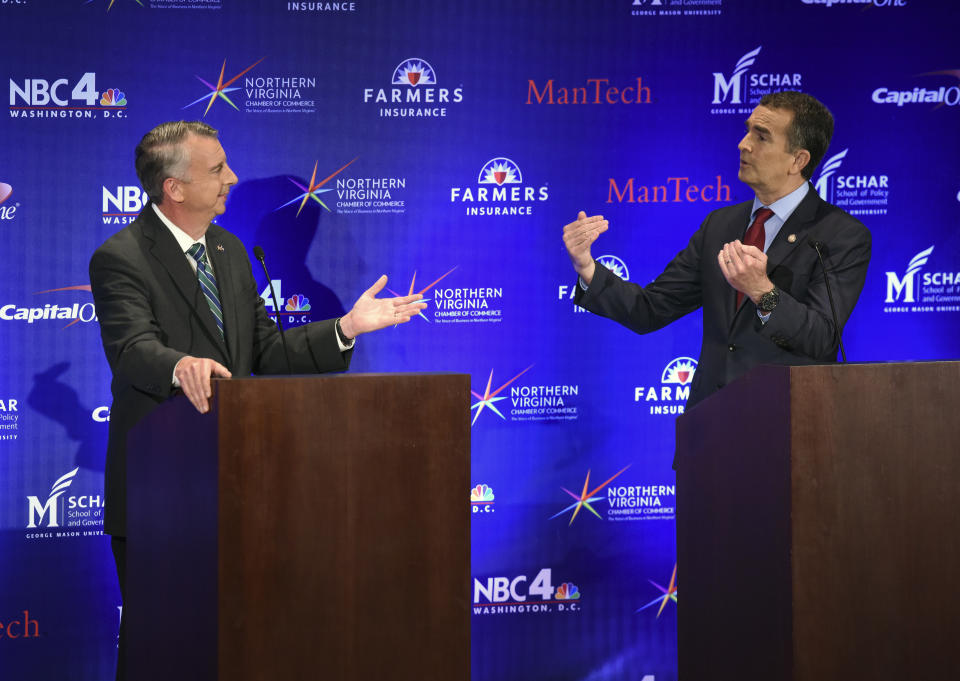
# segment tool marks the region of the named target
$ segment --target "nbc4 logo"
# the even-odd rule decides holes
[[[59,527],[62,520],[62,509],[58,501],[71,485],[79,469],[76,468],[57,479],[53,484],[45,502],[41,503],[40,498],[32,495],[27,496],[28,506],[28,529],[36,528],[46,516],[47,520],[46,527]]]
[[[927,262],[929,257],[934,249],[934,245],[914,255],[910,260],[902,278],[898,276],[896,272],[886,271],[887,285],[887,291],[885,303],[901,302],[906,303],[916,303],[915,289],[916,275]]]

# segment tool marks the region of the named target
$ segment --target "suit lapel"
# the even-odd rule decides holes
[[[142,229],[144,236],[151,244],[149,248],[151,254],[166,271],[193,314],[195,314],[211,339],[221,350],[224,357],[228,356],[226,346],[217,326],[212,313],[207,306],[206,300],[200,289],[196,273],[191,268],[173,235],[155,214],[151,203],[141,213],[146,217]],[[200,304],[203,308],[197,309]]]
[[[237,292],[233,284],[235,278],[230,257],[237,254],[228,253],[222,237],[223,231],[218,225],[211,224],[206,234],[207,252],[212,263],[220,294],[221,304],[224,316],[226,343],[231,351],[230,358],[235,361],[236,339],[238,332],[238,323]]]

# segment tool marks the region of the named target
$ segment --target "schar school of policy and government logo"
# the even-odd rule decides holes
[[[26,495],[27,507],[26,539],[51,539],[86,536],[102,536],[104,500],[101,495],[66,495],[77,475],[79,468],[75,468],[54,480],[48,493],[44,496]]]
[[[102,185],[101,191],[102,215],[102,221],[104,225],[115,225],[119,226],[131,223],[139,214],[148,201],[147,193],[138,185],[126,185],[110,186]]]
[[[12,197],[13,188],[9,183],[0,182],[0,222],[4,222],[13,221],[20,206],[20,202],[8,201]]]
[[[530,184],[525,185],[520,167],[508,157],[495,157],[484,164],[479,173],[476,187],[450,187],[450,202],[464,205],[466,216],[483,216],[532,215],[534,206],[549,199],[549,189],[546,183],[537,186]]]
[[[914,255],[909,261],[903,274],[893,271],[886,271],[886,293],[884,301],[884,313],[919,312],[941,313],[946,312],[960,312],[960,271],[941,271],[931,272],[923,270],[934,252],[934,245]]]
[[[764,95],[783,90],[802,90],[802,77],[800,73],[786,71],[776,72],[756,72],[753,68],[762,49],[762,45],[740,56],[729,76],[722,72],[713,72],[713,87],[710,114],[728,114],[749,115]]]
[[[688,16],[718,16],[722,14],[722,8],[723,0],[622,0],[630,3],[630,15],[636,17],[665,17]]]
[[[526,574],[507,576],[497,576],[484,579],[474,577],[473,583],[473,615],[502,614],[551,613],[573,613],[581,611],[581,591],[576,584],[566,581],[554,587],[551,568],[544,568],[539,570],[531,581]]]
[[[238,112],[252,113],[263,114],[311,114],[316,112],[316,102],[319,95],[315,76],[299,73],[265,72],[261,68],[255,74],[251,72],[267,58],[263,57],[232,76],[227,69],[227,59],[223,60],[216,80],[195,74],[195,78],[203,85],[197,89],[204,92],[201,96],[181,108],[188,109],[198,105],[204,105],[202,117],[206,117],[218,100]]]
[[[12,441],[18,439],[20,434],[20,428],[21,415],[19,412],[19,400],[14,398],[6,397],[8,398],[0,398],[0,441]]]
[[[678,357],[668,362],[661,375],[659,385],[636,386],[634,390],[634,401],[648,408],[651,415],[676,415],[684,413],[684,406],[689,396],[690,388],[697,366],[697,360],[690,357]]]
[[[439,86],[437,73],[430,63],[420,57],[413,57],[403,60],[394,70],[390,79],[390,88],[363,88],[363,100],[365,104],[377,106],[379,117],[398,118],[446,117],[450,106],[461,103],[463,99],[463,85],[452,88]]]
[[[851,174],[839,171],[850,149],[844,149],[831,157],[822,164],[819,176],[815,183],[815,188],[823,200],[842,208],[851,215],[886,215],[889,203],[890,177],[885,174]]]
[[[608,254],[595,258],[599,263],[611,271],[613,274],[626,281],[630,280],[629,271],[626,263],[616,255]],[[575,279],[574,284],[562,284],[558,286],[558,300],[573,302],[576,294],[576,289],[579,284]],[[573,303],[572,307],[574,313],[582,313],[587,311],[585,309]]]
[[[938,109],[944,106],[953,107],[960,105],[960,85],[955,81],[960,80],[960,69],[947,69],[926,72],[918,75],[926,78],[923,86],[918,86],[903,88],[903,84],[889,85],[875,88],[871,93],[871,99],[875,104],[886,105],[893,105],[900,107],[911,105],[923,105],[931,109]],[[947,84],[936,85],[930,81],[928,77],[938,77]]]
[[[29,76],[9,79],[9,107],[10,117],[16,119],[55,118],[109,119],[126,118],[127,96],[121,89],[112,86],[100,92],[97,86],[97,73],[85,72],[78,78],[74,79],[63,76],[49,78]]]

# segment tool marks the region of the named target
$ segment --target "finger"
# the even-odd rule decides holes
[[[718,254],[718,263],[722,273],[729,282],[730,274],[727,263],[727,257],[724,249],[721,249]]]
[[[385,286],[387,282],[387,275],[384,274],[369,288],[364,292],[363,296],[375,297]]]
[[[212,364],[212,374],[224,378],[231,378],[232,376],[231,372],[225,367],[219,363],[214,361]]]
[[[395,297],[389,299],[393,306],[399,306],[415,302],[422,299],[423,295],[419,293],[401,297]]]
[[[577,216],[577,220],[579,221],[583,220],[587,217],[585,211],[579,211]]]
[[[733,242],[727,245],[726,250],[729,260],[731,261],[732,269],[736,271],[743,267],[743,261],[737,247],[738,242]]]

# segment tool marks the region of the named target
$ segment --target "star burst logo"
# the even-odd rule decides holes
[[[391,84],[396,85],[404,85],[415,87],[422,85],[436,85],[436,79],[435,72],[427,61],[419,58],[408,58],[396,67],[391,80]]]
[[[417,272],[414,271],[407,294],[402,295],[424,294],[431,289],[442,280],[459,267],[455,266],[425,287],[415,292],[415,283]],[[388,287],[387,290],[395,296],[399,297],[403,294],[401,294]],[[425,316],[422,310],[417,315],[429,323],[429,319]],[[428,302],[433,299],[425,297],[419,302]]]
[[[697,367],[697,361],[689,357],[678,357],[670,362],[665,368],[662,374],[661,382],[665,384],[675,384],[686,385],[691,382]]]
[[[677,566],[675,563],[668,587],[665,588],[652,580],[647,581],[660,591],[662,595],[658,596],[634,612],[640,612],[657,604],[660,603],[660,607],[656,615],[658,619],[669,601],[678,602],[677,596],[678,592],[676,581]]]
[[[480,171],[478,179],[478,184],[494,184],[498,185],[511,184],[522,184],[522,175],[518,166],[511,159],[504,157],[497,157],[487,162]]]
[[[477,410],[471,425],[475,424],[484,407],[488,407],[502,419],[506,420],[504,415],[497,408],[495,403],[506,398],[506,396],[498,397],[498,394],[506,388],[535,365],[532,364],[495,390],[491,390],[492,382],[493,368],[491,370],[485,390],[482,395],[475,391],[471,390],[472,395],[479,400],[471,406],[471,410]]]
[[[568,526],[572,525],[580,510],[585,508],[596,516],[602,520],[602,518],[593,507],[592,503],[602,500],[603,496],[594,496],[631,466],[629,464],[614,475],[590,491],[590,479],[591,471],[588,470],[581,492],[577,494],[563,487],[560,488],[567,494],[574,499],[574,502],[551,517],[550,519],[554,519],[567,512],[573,510]]]
[[[327,183],[348,167],[360,157],[357,157],[352,160],[319,182],[316,181],[318,166],[318,161],[315,162],[315,166],[309,182],[309,186],[306,186],[296,179],[288,176],[289,181],[303,191],[303,192],[274,210],[280,210],[298,201],[301,201],[296,214],[297,218],[310,198],[329,212],[331,212],[330,208],[321,200],[320,195],[333,190],[333,188],[323,188]]]
[[[241,89],[240,87],[229,87],[235,82],[260,63],[266,58],[262,58],[228,80],[224,82],[226,59],[222,65],[220,74],[216,85],[214,85],[198,75],[194,76],[211,91],[181,108],[185,109],[197,104],[207,99],[208,103],[203,115],[204,118],[208,113],[214,102],[218,97],[226,102],[238,112],[239,109],[230,99],[226,94]]]

